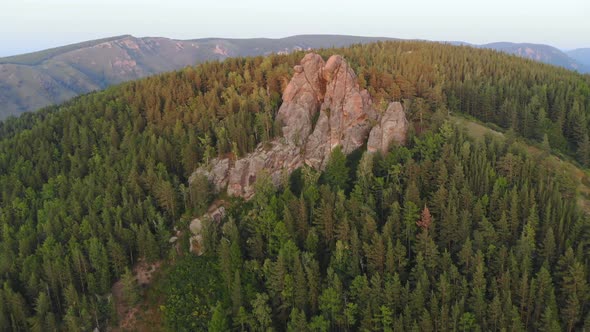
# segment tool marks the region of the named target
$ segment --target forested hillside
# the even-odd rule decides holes
[[[550,64],[576,71],[583,73],[588,73],[590,70],[585,63],[578,58],[574,57],[572,51],[565,52],[555,47],[549,45],[526,43],[498,42],[480,45],[478,47],[494,49],[510,54],[514,54],[525,58]]]
[[[527,330],[557,331],[574,329],[588,323],[588,245],[590,238],[588,221],[577,209],[573,191],[559,169],[550,169],[523,151],[489,138],[481,142],[472,141],[446,123],[438,131],[425,133],[408,148],[397,148],[383,157],[365,153],[359,161],[348,163],[336,152],[323,175],[307,168],[293,178],[292,184],[276,193],[268,179],[260,178],[253,202],[235,205],[224,224],[208,224],[206,246],[219,261],[218,270],[203,269],[204,259],[191,257],[170,274],[188,269],[201,280],[221,276],[214,284],[176,280],[164,309],[168,323],[176,331],[234,326],[238,330],[266,331],[270,328],[293,331],[366,330],[374,331]],[[214,308],[212,316],[194,317],[192,312],[203,312],[203,307]],[[216,297],[210,296],[212,289],[217,290]]]
[[[228,219],[207,228],[208,257],[180,256],[169,242],[174,226],[186,232],[187,220],[204,212],[212,198],[205,187],[188,185],[187,179],[197,166],[218,155],[243,155],[278,134],[273,124],[283,90],[302,54],[236,59],[210,63],[125,84],[71,100],[63,105],[0,123],[0,327],[4,330],[102,330],[116,321],[110,286],[138,261],[176,261],[169,274],[167,297],[162,309],[169,330],[227,329],[356,330],[464,329],[569,330],[588,326],[589,220],[577,209],[572,181],[558,169],[551,169],[507,143],[470,141],[457,129],[443,123],[449,112],[461,112],[517,134],[588,166],[589,158],[590,77],[487,50],[421,42],[389,42],[320,51],[325,56],[343,54],[375,101],[402,100],[416,131],[407,148],[395,149],[383,157],[358,154],[347,161],[336,154],[323,175],[305,169],[277,194],[262,180],[252,202],[230,202]]]
[[[365,44],[380,41],[394,41],[396,38],[335,35],[298,35],[279,39],[259,38],[242,39],[222,38],[207,38],[187,40],[180,40],[158,37],[145,37],[139,38],[129,35],[123,35],[59,47],[31,53],[0,58],[0,120],[51,105],[63,102],[78,95],[102,89],[115,84],[178,69],[208,61],[238,57],[288,53],[295,51],[333,47],[346,47],[356,44]],[[489,48],[581,72],[590,70],[584,66],[584,48],[571,54],[580,64],[557,49],[548,45],[532,44],[494,43],[469,46]]]
[[[285,53],[312,48],[343,47],[358,43],[368,43],[392,38],[365,37],[333,35],[301,35],[278,39],[259,38],[245,39],[211,38],[183,40],[155,37],[138,38],[130,35],[89,41],[22,55],[0,58],[0,120],[53,104],[58,104],[81,94],[102,89],[115,84],[186,67],[213,60],[223,60],[229,57],[266,55],[276,53]]]

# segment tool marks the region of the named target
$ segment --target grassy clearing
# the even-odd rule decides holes
[[[496,131],[473,120],[464,117],[456,116],[451,116],[451,121],[461,127],[465,128],[470,136],[478,140],[483,139],[485,135],[490,134],[497,137],[501,138],[505,137],[503,133]]]
[[[541,162],[549,167],[557,169],[561,169],[573,178],[577,185],[577,201],[579,205],[586,213],[590,213],[590,176],[587,170],[583,170],[570,161],[562,159],[552,154],[548,154],[539,147],[526,143],[521,140],[517,140],[516,144],[527,151],[534,157],[538,158]],[[460,127],[466,129],[468,135],[478,140],[482,139],[487,135],[492,135],[499,138],[504,138],[504,134],[479,123],[475,120],[460,116],[451,116],[451,121]]]

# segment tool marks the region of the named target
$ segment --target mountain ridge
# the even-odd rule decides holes
[[[158,37],[144,37],[138,38],[131,35],[120,36],[89,41],[22,55],[0,58],[0,120],[8,116],[38,109],[53,104],[57,104],[81,94],[102,89],[111,85],[156,74],[180,69],[184,67],[212,60],[222,60],[229,57],[266,55],[273,53],[287,53],[314,48],[339,47],[347,46],[357,43],[366,43],[381,40],[395,40],[390,38],[331,35],[305,35],[274,39],[257,38],[245,39],[206,38],[202,39],[180,40]]]
[[[56,52],[60,51],[58,54],[64,53],[70,50],[74,50],[94,45],[102,42],[106,42],[133,36],[126,34],[128,35],[121,35],[96,39],[60,46],[50,48],[42,50],[30,52],[8,56],[0,57],[0,64],[15,64],[34,65],[42,62],[52,56],[56,55]],[[36,57],[41,57],[41,59],[32,63],[25,61]]]
[[[276,39],[268,38],[253,38],[247,39],[214,37],[184,40],[161,37],[135,37],[131,35],[123,35],[82,42],[25,54],[0,58],[0,120],[12,115],[17,115],[53,104],[58,104],[81,94],[102,89],[115,84],[165,72],[172,71],[211,60],[223,60],[229,57],[281,54],[322,48],[339,47],[382,41],[393,41],[401,39],[382,37],[371,37],[323,34],[319,35],[305,34]],[[579,65],[564,53],[548,45],[532,44],[497,43],[478,45],[458,41],[446,43],[482,48],[490,48],[581,71],[590,71],[590,66]],[[527,47],[541,50],[526,53]],[[523,52],[517,51],[524,48]]]
[[[571,50],[566,52],[567,55],[571,58],[575,60],[588,68],[590,68],[590,48],[579,48],[577,49]]]
[[[524,58],[551,64],[563,67],[567,69],[578,71],[583,73],[590,71],[590,67],[588,67],[584,64],[579,62],[572,58],[566,53],[553,46],[544,44],[528,43],[498,42],[494,42],[492,43],[478,45],[475,47],[493,49],[499,51],[520,56]]]

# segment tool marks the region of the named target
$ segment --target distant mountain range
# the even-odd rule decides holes
[[[585,72],[590,72],[590,48],[579,48],[581,49],[570,50],[572,51],[567,51],[567,55],[579,63],[585,66],[586,70]]]
[[[138,38],[128,35],[124,35],[65,46],[22,55],[0,58],[0,120],[8,116],[34,110],[48,105],[62,102],[75,96],[122,82],[176,69],[210,60],[222,60],[229,57],[261,55],[319,48],[342,47],[354,44],[396,39],[392,38],[328,35],[301,35],[278,39],[259,38],[255,39],[240,39],[212,38],[188,40],[178,40],[155,37]],[[582,49],[571,51],[567,54],[551,46],[530,44],[495,43],[484,45],[471,45],[469,46],[491,48],[582,72],[590,72],[590,49]],[[453,44],[468,44],[461,42],[453,42]]]
[[[139,38],[127,35],[90,41],[23,55],[0,58],[0,119],[27,111],[31,111],[55,103],[59,103],[78,95],[122,82],[176,69],[210,60],[222,60],[228,57],[260,55],[327,47],[342,47],[357,43],[366,43],[388,39],[350,36],[316,35],[304,35],[278,39],[231,39],[213,38],[189,40],[178,40],[151,37]]]
[[[585,73],[590,72],[590,66],[588,53],[586,53],[586,62],[580,61],[568,54],[571,52],[579,51],[585,49],[579,49],[566,53],[552,46],[541,44],[520,43],[498,42],[476,46],[478,47],[494,49],[503,52],[546,63]]]

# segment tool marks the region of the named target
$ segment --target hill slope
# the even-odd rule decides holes
[[[229,57],[264,55],[275,53],[287,53],[292,51],[344,46],[396,39],[391,38],[332,35],[301,35],[277,39],[260,38],[246,39],[211,38],[188,40],[179,40],[151,37],[138,38],[128,35],[114,37],[84,42],[22,55],[0,58],[0,121],[8,116],[36,110],[47,105],[59,103],[81,94],[104,88],[111,85],[160,73],[211,60],[222,60]],[[578,63],[556,48],[547,45],[529,44],[496,43],[479,46],[461,42],[450,42],[451,44],[490,48],[566,68],[583,72],[590,70],[590,64],[585,66]]]
[[[588,68],[590,68],[590,48],[582,48],[573,50],[567,52],[567,55],[571,58],[575,60]]]
[[[516,55],[533,60],[566,68],[572,70],[582,72],[586,72],[590,71],[590,67],[572,58],[562,51],[552,46],[540,44],[522,43],[498,42],[481,45],[478,47],[494,49],[503,52]]]
[[[187,255],[189,220],[205,212],[213,199],[207,181],[188,184],[188,175],[217,156],[240,158],[281,134],[274,124],[286,86],[303,52],[213,62],[116,86],[71,100],[63,105],[0,122],[0,285],[0,330],[81,330],[104,329],[113,322],[112,283],[122,277],[127,303],[142,294],[128,268],[140,262],[175,262],[160,297],[165,303],[157,306],[171,330],[206,330],[208,326],[246,325],[249,330],[290,329],[300,331],[314,329],[384,330],[393,324],[398,330],[452,328],[496,330],[517,326],[532,331],[551,324],[553,330],[582,330],[589,314],[587,286],[590,225],[576,205],[576,185],[560,168],[548,169],[516,147],[486,139],[474,143],[443,122],[449,113],[465,113],[538,142],[547,140],[552,150],[577,156],[580,162],[589,165],[590,78],[567,70],[487,50],[433,43],[400,41],[318,51],[324,59],[340,53],[357,73],[358,85],[372,96],[376,108],[401,99],[416,135],[408,139],[408,146],[372,159],[331,158],[323,175],[307,170],[284,185],[282,194],[262,181],[250,203],[231,202],[227,212],[233,219],[203,226],[205,246],[211,255],[197,258]],[[433,218],[418,218],[427,206]],[[227,321],[209,325],[213,317]],[[178,245],[169,244],[174,234]]]
[[[62,102],[75,96],[122,82],[136,79],[163,72],[176,70],[186,66],[212,60],[222,60],[229,57],[263,55],[273,53],[282,53],[312,48],[341,47],[357,43],[367,43],[388,38],[381,38],[329,35],[305,35],[276,39],[229,39],[213,38],[189,40],[177,40],[151,37],[139,38],[126,35],[116,37],[85,42],[33,53],[10,57],[0,58],[0,120],[8,116],[34,110],[48,105]]]

